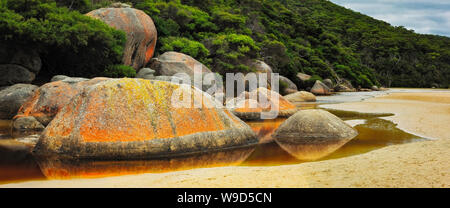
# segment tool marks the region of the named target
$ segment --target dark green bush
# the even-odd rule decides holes
[[[163,37],[158,40],[160,41],[162,46],[158,52],[163,53],[169,51],[174,51],[183,53],[188,55],[192,57],[206,65],[208,65],[210,61],[207,57],[211,54],[210,53],[209,51],[202,43],[185,38],[175,37]]]
[[[57,74],[63,74],[71,76],[82,76],[86,77],[101,76],[107,67],[113,65],[120,63],[126,38],[124,33],[114,29],[102,22],[81,14],[77,11],[70,11],[64,7],[58,7],[54,1],[48,0],[7,0],[5,5],[0,8],[0,40],[14,44],[19,43],[30,47],[39,51],[43,64],[41,75],[51,76]]]
[[[280,80],[279,81],[279,92],[281,93],[283,92],[288,88],[289,84],[287,82]]]
[[[417,34],[402,27],[393,27],[387,23],[347,9],[325,0],[310,0],[306,1],[290,0],[242,0],[238,1],[210,0],[126,0],[136,8],[144,11],[153,19],[157,28],[159,37],[155,56],[170,49],[189,54],[222,74],[228,72],[250,72],[251,59],[261,59],[271,66],[273,70],[287,77],[292,77],[297,84],[302,83],[296,79],[296,73],[301,72],[327,78],[344,78],[351,81],[354,86],[364,86],[375,85],[411,87],[431,87],[432,82],[442,86],[448,86],[450,81],[450,39],[447,37]],[[110,0],[82,1],[56,0],[57,4],[71,9],[59,8],[54,4],[55,0],[3,0],[0,5],[2,9],[0,15],[0,32],[2,40],[15,41],[37,48],[43,53],[45,69],[53,73],[67,72],[66,74],[102,74],[106,67],[118,64],[123,40],[120,34],[101,23],[86,19],[75,10],[83,13],[114,1]]]
[[[176,36],[203,43],[210,53],[213,69],[222,73],[248,69],[250,59],[256,57],[263,60],[282,75],[295,78],[297,71],[329,78],[341,77],[349,80],[355,85],[381,84],[395,86],[427,87],[434,82],[447,87],[450,77],[450,38],[437,36],[416,34],[401,27],[393,27],[386,23],[336,5],[329,1],[321,0],[300,1],[296,0],[252,0],[234,1],[212,0],[207,1],[191,0],[145,0],[136,7],[144,10],[153,18],[162,37]],[[230,34],[245,35],[251,37],[257,47],[229,47],[226,40],[223,46],[211,44],[214,40]],[[158,44],[158,49],[165,46]]]
[[[134,78],[136,76],[136,72],[134,68],[130,66],[122,65],[111,65],[106,68],[104,72],[104,75],[109,77],[120,78],[126,77],[130,78]]]
[[[215,57],[212,64],[213,69],[223,74],[230,72],[249,72],[252,70],[244,63],[248,63],[252,59],[254,59],[258,57],[257,53],[260,49],[259,48],[251,37],[246,35],[231,33],[233,34],[221,34],[211,38],[206,41],[206,45],[210,47],[211,56]]]

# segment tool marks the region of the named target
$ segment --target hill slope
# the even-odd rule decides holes
[[[257,58],[262,59],[283,75],[294,78],[297,71],[317,75],[323,78],[333,78],[337,76],[349,79],[356,85],[368,87],[373,84],[380,84],[388,86],[419,87],[430,87],[437,84],[442,87],[448,87],[450,78],[450,38],[431,35],[421,35],[401,27],[393,27],[387,23],[347,9],[325,0],[212,0],[208,1],[196,0],[166,1],[158,0],[134,1],[134,6],[147,12],[155,21],[160,34],[159,51],[176,50],[187,53],[207,63],[214,69],[221,72],[252,70],[247,67],[248,59]]]
[[[152,17],[158,30],[158,40],[156,55],[169,51],[177,51],[188,54],[222,74],[228,72],[248,72],[254,70],[250,67],[253,59],[261,59],[270,65],[274,70],[291,79],[304,89],[295,75],[299,72],[315,75],[314,79],[330,78],[336,80],[343,78],[350,80],[354,86],[370,87],[374,85],[384,85],[390,87],[449,87],[450,73],[450,38],[432,35],[421,35],[401,27],[393,27],[387,23],[347,9],[324,0],[137,0],[128,0],[138,9],[142,10]],[[4,17],[0,21],[1,40],[29,45],[40,49],[43,62],[43,70],[49,75],[56,73],[67,74],[73,76],[105,76],[104,71],[112,71],[119,76],[131,74],[128,69],[117,66],[122,42],[120,34],[97,21],[87,19],[81,14],[113,2],[112,0],[32,0],[7,0],[0,3],[0,15]],[[92,32],[86,34],[86,23]],[[104,55],[95,50],[111,53]],[[89,57],[105,56],[99,59]],[[42,32],[32,28],[41,28]]]

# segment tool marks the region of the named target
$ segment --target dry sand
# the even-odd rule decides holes
[[[390,146],[363,154],[339,159],[290,165],[266,167],[225,167],[191,170],[167,173],[134,175],[92,179],[35,181],[4,185],[0,187],[450,187],[450,120],[450,91],[417,93],[395,93],[367,100],[362,102],[327,105],[323,107],[345,110],[353,110],[365,112],[385,112],[392,113],[396,115],[386,118],[399,124],[400,128],[412,133],[421,135],[435,140]]]

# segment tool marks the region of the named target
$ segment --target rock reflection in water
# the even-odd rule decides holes
[[[247,160],[242,163],[241,166],[273,166],[291,164],[297,164],[302,162],[288,153],[284,150],[274,141],[272,142],[258,145],[254,152],[249,156]]]
[[[0,139],[0,184],[22,181],[27,180],[35,180],[46,179],[41,172],[39,167],[34,158],[31,154],[32,145],[28,145],[9,138],[7,139]]]
[[[254,121],[250,121],[246,122],[252,129],[256,134],[259,139],[259,143],[261,144],[268,143],[274,141],[272,137],[272,135],[275,131],[286,119],[287,118],[276,118],[278,119],[268,120]]]
[[[276,118],[278,119],[264,120],[252,121],[248,121],[246,122],[252,129],[257,135],[259,139],[259,143],[262,144],[273,142],[274,140],[271,136],[275,131],[287,118]],[[297,102],[295,103],[294,103],[299,110],[313,109],[317,109],[318,104],[314,102]]]
[[[412,134],[408,133],[398,128],[396,124],[391,121],[386,120],[378,118],[370,118],[363,124],[356,125],[354,128],[359,132],[359,135],[338,150],[334,153],[324,158],[322,160],[339,158],[346,157],[358,154],[362,154],[373,150],[385,147],[391,145],[409,143],[413,142],[424,141],[428,139]]]
[[[284,150],[299,160],[306,161],[315,161],[327,156],[339,149],[349,141],[349,139],[343,140],[336,140],[313,144],[303,143],[304,144],[298,143],[280,142],[276,140],[277,144]]]
[[[318,159],[316,161],[341,158],[364,153],[391,145],[428,140],[425,138],[408,133],[398,128],[396,124],[390,121],[378,118],[369,118],[362,124],[357,125],[354,127],[360,134],[335,151]],[[259,145],[246,161],[241,164],[243,166],[268,166],[292,164],[296,164],[306,162],[298,159],[283,149],[275,141],[270,143]],[[298,150],[297,154],[305,154],[303,149],[293,146],[291,149],[291,153]]]
[[[251,147],[248,147],[217,152],[200,154],[183,157],[179,157],[160,159],[132,161],[105,161],[83,160],[66,159],[56,157],[39,159],[38,162],[43,174],[49,179],[62,179],[85,178],[95,178],[115,176],[135,174],[152,173],[161,173],[166,172],[186,170],[198,168],[207,168],[238,165],[242,163],[254,151],[255,146]]]

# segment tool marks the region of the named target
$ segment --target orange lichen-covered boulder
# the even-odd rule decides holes
[[[145,66],[153,56],[157,39],[157,31],[152,19],[146,14],[143,11],[131,8],[102,8],[91,11],[86,15],[101,20],[112,27],[125,32],[127,37],[127,41],[125,45],[122,63],[130,66],[137,70]]]
[[[77,94],[81,92],[84,87],[95,84],[108,79],[109,78],[95,78],[91,80],[79,78],[69,78],[62,80],[48,83],[38,88],[34,93],[20,108],[17,115],[13,119],[13,123],[24,117],[33,117],[38,121],[44,126],[48,124],[60,110],[63,107]],[[13,128],[13,130],[18,132],[25,131],[30,128],[22,125],[14,125],[12,126],[22,126],[22,129]]]
[[[284,98],[278,93],[277,92],[260,87],[250,93],[250,95],[255,94],[257,94],[258,98],[262,96],[263,101],[267,100],[268,102],[267,103],[263,102],[260,101],[262,100],[258,100],[262,106],[266,106],[266,111],[275,109],[278,113],[278,117],[288,117],[296,113],[298,110],[296,106]]]
[[[153,158],[196,153],[256,144],[258,141],[254,133],[249,126],[225,109],[215,107],[219,104],[214,101],[210,95],[188,85],[180,85],[162,81],[124,78],[126,79],[112,79],[87,87],[59,112],[52,122],[47,126],[34,150],[37,155],[50,155],[55,154],[78,158],[124,159]],[[191,102],[186,102],[182,106],[178,99],[191,98]]]
[[[215,87],[217,92],[223,91],[223,87],[222,78],[220,75],[211,73],[211,70],[201,63],[190,56],[185,54],[172,51],[164,53],[157,58],[153,58],[150,63],[150,67],[156,71],[155,73],[160,79],[162,75],[163,76],[176,77],[180,78],[185,81],[184,83],[190,82],[192,86],[193,85],[204,91],[208,91],[210,88]],[[187,77],[191,80],[186,80]]]
[[[298,111],[297,107],[291,103],[282,96],[276,92],[261,87],[249,93],[247,92],[242,93],[239,97],[229,100],[226,104],[227,108],[231,109],[234,114],[240,118],[246,120],[252,120],[269,118],[284,117],[288,117],[294,114]],[[268,115],[263,117],[263,114]]]
[[[236,102],[232,109],[233,114],[234,114],[238,117],[244,120],[254,120],[259,119],[261,118],[261,114],[264,110],[263,106],[260,105],[256,100],[250,99],[242,99],[236,98],[230,101],[232,102]]]

